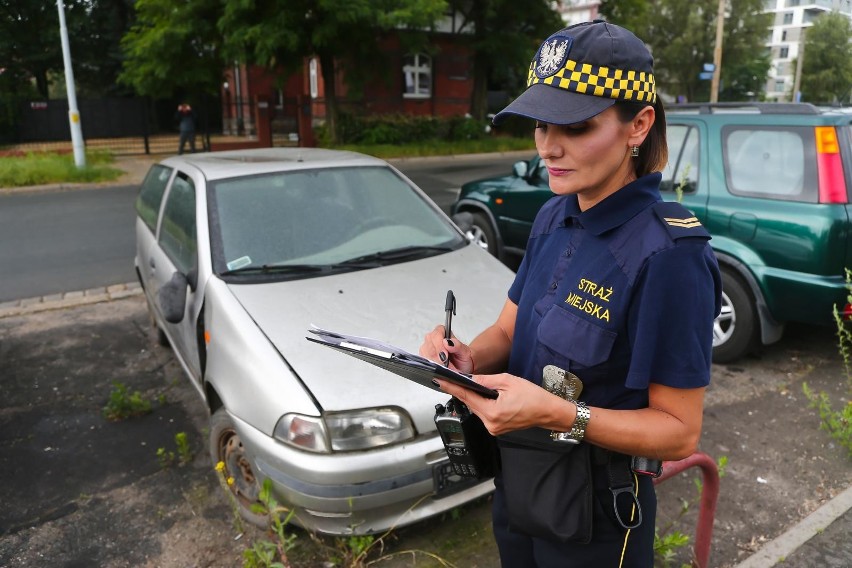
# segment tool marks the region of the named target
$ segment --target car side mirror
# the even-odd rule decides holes
[[[529,168],[527,161],[519,161],[514,164],[513,169],[513,173],[516,177],[523,178],[527,176]]]
[[[452,221],[456,224],[461,231],[466,234],[473,228],[473,215],[469,212],[460,212],[455,214],[451,217]]]
[[[186,307],[186,289],[188,285],[187,277],[180,272],[175,272],[170,280],[158,290],[158,300],[165,319],[169,323],[175,324],[179,323],[183,320]]]

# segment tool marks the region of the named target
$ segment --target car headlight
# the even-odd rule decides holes
[[[316,417],[294,414],[287,414],[280,419],[274,430],[274,437],[278,440],[305,450],[324,453],[332,451],[349,451],[370,449],[410,439],[415,435],[413,424],[407,414],[400,409],[386,408],[375,408],[353,411],[329,413],[321,417]]]

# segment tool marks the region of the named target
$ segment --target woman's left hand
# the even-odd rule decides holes
[[[492,435],[498,435],[535,426],[551,428],[554,417],[571,412],[564,407],[574,405],[546,391],[534,383],[513,375],[504,373],[493,375],[473,375],[473,381],[498,391],[499,395],[497,399],[488,399],[460,386],[436,378],[443,390],[465,403],[471,411],[478,415]]]

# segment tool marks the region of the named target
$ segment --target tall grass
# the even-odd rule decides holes
[[[47,152],[31,153],[18,156],[0,156],[0,188],[29,186],[56,183],[88,183],[114,180],[124,173],[123,171],[110,166],[114,159],[109,152],[86,152],[86,166],[78,169],[75,164],[73,155]]]

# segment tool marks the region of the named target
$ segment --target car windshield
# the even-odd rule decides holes
[[[210,183],[210,236],[215,273],[226,276],[248,276],[287,279],[311,277],[341,271],[351,271],[391,264],[438,254],[464,246],[466,240],[433,206],[390,168],[379,166],[365,167],[342,167],[292,171],[224,179]],[[404,251],[406,254],[381,254],[389,251]]]

